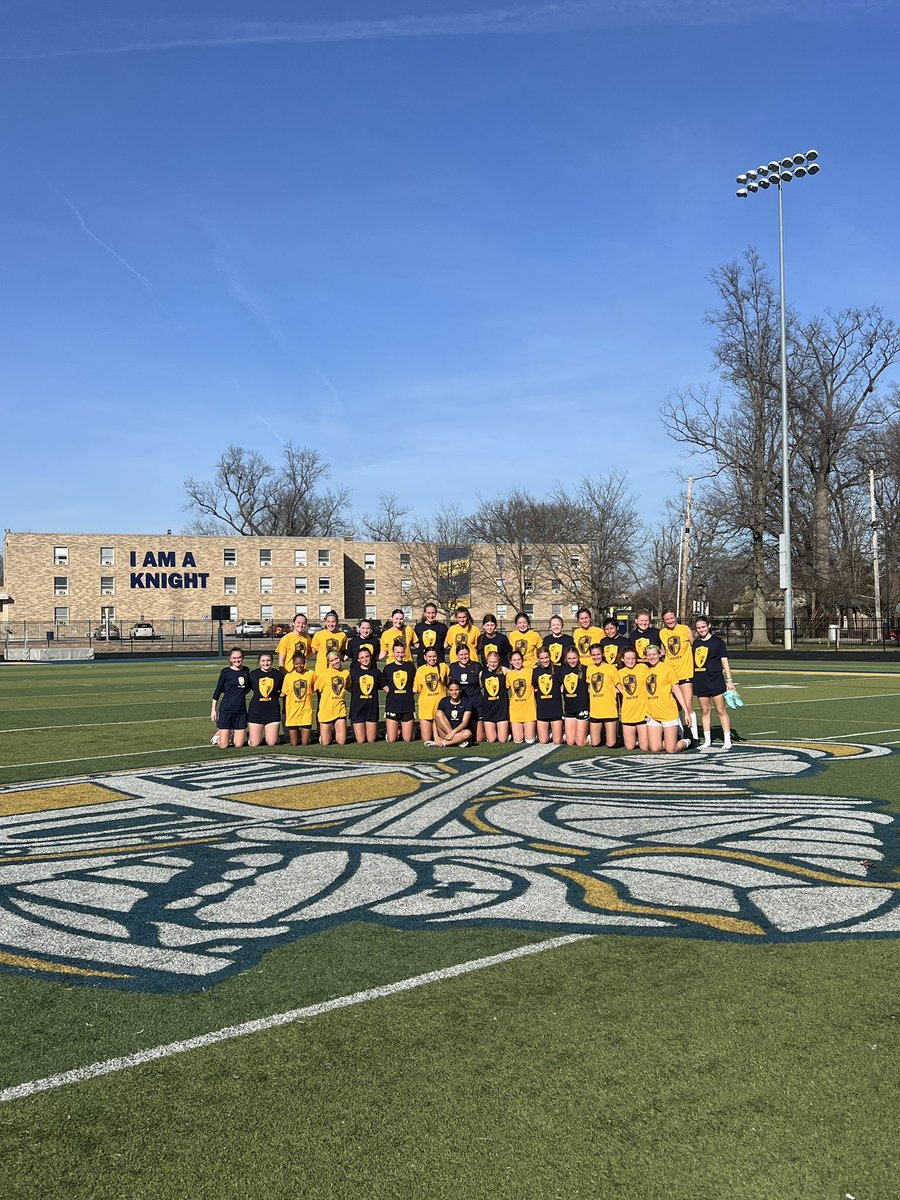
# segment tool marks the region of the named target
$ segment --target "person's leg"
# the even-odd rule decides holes
[[[561,745],[563,741],[563,719],[559,718],[550,722],[552,740],[555,745]]]
[[[479,718],[477,721],[475,729],[475,737],[476,743],[482,743],[485,739],[485,735],[484,722]]]
[[[354,739],[356,743],[361,743],[367,741],[366,731],[367,727],[365,722],[355,721],[352,724],[352,728]]]
[[[684,727],[686,733],[690,730],[690,736],[694,738],[698,738],[698,731],[696,714],[693,709],[693,683],[691,679],[680,684],[685,699],[686,709],[684,716],[687,722]]]
[[[664,741],[664,732],[661,726],[657,725],[649,725],[645,727],[646,731],[647,748],[653,753],[658,753],[663,749]]]
[[[408,718],[401,721],[401,732],[403,741],[409,743],[414,739],[415,727],[415,722],[411,714]]]
[[[538,720],[536,724],[537,726],[537,736],[540,744],[547,744],[550,742],[551,722],[547,721]]]
[[[435,736],[434,740],[441,745],[445,744],[446,740],[453,732],[452,727],[444,714],[439,710],[435,713],[434,724],[434,732]]]
[[[627,750],[634,750],[638,744],[638,739],[637,726],[629,724],[622,725],[623,744]]]
[[[511,721],[510,724],[514,744],[520,744],[524,743],[525,737],[525,726],[523,722],[515,721]]]
[[[499,743],[504,744],[509,740],[509,732],[510,734],[509,722],[504,720],[496,722],[496,739]]]
[[[266,735],[266,725],[258,723],[248,723],[248,728],[247,726],[249,746],[253,748],[262,745]]]
[[[578,718],[566,716],[564,719],[564,731],[565,741],[567,745],[572,745],[581,744],[577,742],[578,732]]]
[[[334,722],[325,722],[319,721],[319,740],[321,745],[325,746],[330,745],[332,739]]]
[[[369,743],[373,743],[377,740],[378,732],[378,721],[367,721],[365,725],[366,737],[366,741]]]
[[[701,723],[703,731],[703,748],[711,747],[711,713],[710,698],[705,696],[697,696],[701,712]]]
[[[523,724],[525,742],[529,744],[534,744],[537,739],[537,721],[525,721]]]
[[[717,712],[719,716],[723,732],[723,749],[728,750],[732,749],[732,731],[730,717],[723,695],[719,695],[714,698]]]
[[[225,729],[218,729],[216,735],[219,748],[224,749],[229,747],[231,734],[231,730],[227,728]]]
[[[286,731],[288,735],[290,745],[295,746],[300,745],[300,729],[297,727],[288,727]]]
[[[434,740],[433,725],[433,719],[420,718],[420,734],[422,741],[430,741]]]
[[[643,751],[647,751],[648,747],[648,741],[647,732],[648,728],[646,724],[641,724],[636,726],[637,737],[639,748]]]
[[[678,753],[690,747],[691,743],[690,739],[686,737],[680,738],[679,731],[677,726],[670,726],[663,729],[664,739],[664,747],[667,754],[673,754]]]
[[[471,739],[472,735],[472,731],[467,728],[459,727],[442,740],[445,746],[466,746]]]
[[[393,743],[399,739],[400,731],[400,721],[390,718],[386,718],[386,742]]]
[[[485,739],[487,743],[492,744],[496,743],[498,739],[497,724],[492,721],[484,721],[483,724]]]
[[[247,737],[247,732],[246,727],[242,729],[235,729],[233,732],[233,739],[234,737],[233,745],[237,748],[243,747],[246,743]]]
[[[301,746],[309,746],[311,739],[311,726],[306,726],[299,729]]]
[[[340,718],[334,722],[335,742],[340,745],[345,745],[347,738],[347,722],[346,718]]]
[[[613,748],[617,745],[618,724],[618,720],[609,720],[604,722],[606,743],[608,748]]]
[[[265,741],[268,746],[275,746],[279,744],[280,738],[280,722],[269,722],[265,726]]]

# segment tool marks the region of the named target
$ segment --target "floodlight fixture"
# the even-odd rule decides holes
[[[767,178],[759,178],[759,187],[763,189],[767,189],[770,185],[770,180]]]
[[[793,176],[792,172],[789,170],[783,170],[780,174],[780,180],[784,182],[788,182],[792,180]]]
[[[813,149],[806,152],[805,157],[808,162],[812,162],[816,160],[819,156],[816,150]]]
[[[813,175],[817,174],[821,170],[820,165],[816,162],[811,162],[808,168],[808,174]]]
[[[747,188],[741,188],[736,191],[736,196],[740,198],[745,198],[748,196],[748,192]]]
[[[794,174],[796,178],[803,178],[807,173],[807,169],[804,165],[799,165],[794,169]]]
[[[797,153],[792,156],[792,161],[794,165],[801,165],[804,161],[805,157],[803,154]]]
[[[780,168],[780,163],[773,160],[768,165],[768,171],[777,174]]]
[[[736,178],[736,182],[739,184],[744,185],[748,182],[748,174],[739,174]]]

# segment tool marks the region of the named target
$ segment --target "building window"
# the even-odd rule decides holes
[[[524,567],[529,568],[533,567],[534,563],[534,558],[533,554],[525,554],[523,557],[523,563]]]
[[[560,593],[562,589],[562,583],[560,579],[552,579],[551,582],[551,593]]]
[[[319,609],[319,619],[322,623],[327,616],[332,610],[330,605],[324,605],[320,604]]]
[[[260,617],[261,621],[267,621],[271,622],[273,618],[273,604],[262,604],[260,607]]]
[[[399,555],[399,564],[401,568],[408,568],[411,564],[411,555],[407,552],[401,552]]]
[[[53,552],[53,565],[69,565],[69,556],[68,547],[64,546],[55,546]]]
[[[115,594],[115,581],[114,577],[108,576],[102,576],[100,579],[100,594],[110,596]]]
[[[54,621],[57,623],[67,623],[69,619],[69,607],[58,607],[60,606],[54,608]]]
[[[68,585],[68,576],[54,576],[54,595],[59,596],[63,596],[68,595],[69,588]]]
[[[570,607],[571,607],[571,616],[573,620],[577,620],[577,617],[579,606],[577,603],[573,603]]]
[[[401,606],[405,621],[411,621],[413,617],[413,611],[412,606],[408,605]]]
[[[330,550],[324,549],[318,549],[318,566],[331,566],[331,554]]]
[[[115,564],[115,551],[113,547],[101,547],[99,560],[101,565],[109,566]]]
[[[569,561],[571,568],[576,569],[580,568],[581,559],[579,555],[571,555]]]
[[[230,605],[229,608],[229,620],[235,623],[238,619],[238,609],[236,605]]]
[[[376,565],[376,556],[375,552],[368,552],[364,554],[364,566],[366,570],[374,570]]]
[[[411,592],[412,588],[412,580],[407,578],[401,580],[401,584],[400,585],[402,593],[407,593]]]
[[[100,613],[100,621],[105,625],[106,621],[114,622],[116,613],[115,606],[108,605],[106,606],[101,606]]]
[[[223,550],[223,565],[228,566],[237,566],[237,551],[233,548]]]
[[[308,605],[304,604],[296,604],[295,607],[295,615],[308,615]]]
[[[367,604],[365,607],[365,615],[366,619],[372,620],[377,617],[377,606],[373,604]]]
[[[237,577],[230,576],[232,577],[224,577],[224,582],[223,591],[225,595],[237,595]]]
[[[374,595],[376,591],[376,583],[375,579],[370,579],[366,578],[364,582],[365,595]]]
[[[495,582],[496,584],[496,589],[498,593],[503,593],[505,585],[503,578],[497,578]]]
[[[507,607],[506,603],[496,604],[496,615],[498,618],[498,620],[502,620],[506,618],[507,614]]]
[[[272,549],[260,549],[259,554],[259,560],[260,566],[272,566]]]
[[[551,615],[556,616],[562,616],[562,603],[552,603]]]
[[[301,594],[305,595],[307,593],[308,585],[307,577],[295,577],[294,582],[294,586],[295,594]]]
[[[495,559],[497,569],[501,571],[505,569],[505,556],[501,554],[496,554]]]
[[[260,594],[265,595],[271,595],[273,590],[273,577],[260,577]]]
[[[524,586],[524,592],[527,594],[533,592],[533,586],[534,588],[533,580],[527,578],[523,580]]]
[[[305,567],[307,564],[307,551],[304,549],[294,549],[294,563],[295,567]]]
[[[319,577],[318,582],[318,589],[321,594],[329,594],[331,589],[331,581],[330,577]]]
[[[553,569],[558,569],[561,564],[561,559],[560,555],[552,555],[550,558],[550,564]]]
[[[534,607],[533,603],[525,603],[523,610],[529,618],[533,617],[534,613]]]

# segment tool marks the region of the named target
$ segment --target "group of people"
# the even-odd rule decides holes
[[[562,617],[552,616],[547,634],[535,632],[526,613],[518,613],[510,634],[500,633],[495,615],[487,614],[477,628],[467,607],[456,608],[452,626],[440,621],[436,604],[427,604],[417,625],[407,625],[402,609],[394,609],[389,626],[377,637],[369,620],[362,620],[351,637],[338,628],[338,613],[328,613],[323,628],[310,636],[305,615],[298,614],[273,653],[261,652],[256,669],[245,670],[243,651],[234,646],[215,686],[211,714],[219,747],[278,745],[283,725],[291,745],[309,745],[315,720],[321,745],[346,744],[349,724],[356,742],[376,742],[383,693],[385,740],[412,742],[417,718],[425,745],[463,748],[470,742],[590,745],[675,754],[698,744],[701,750],[712,749],[712,708],[719,714],[726,751],[733,745],[725,693],[735,688],[725,644],[699,616],[692,629],[679,621],[673,608],[663,611],[661,627],[653,627],[649,611],[638,612],[627,634],[612,617],[596,627],[589,608],[580,608],[572,633],[564,632]],[[695,696],[700,706],[702,740],[693,706]]]

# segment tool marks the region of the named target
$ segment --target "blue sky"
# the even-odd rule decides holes
[[[278,458],[283,439],[316,446],[365,512],[381,491],[394,491],[420,514],[519,485],[539,491],[588,473],[625,468],[647,521],[653,521],[687,465],[659,428],[658,408],[669,391],[709,378],[709,271],[754,244],[777,266],[777,216],[773,192],[738,201],[734,176],[745,168],[815,146],[824,169],[785,190],[788,299],[802,312],[876,303],[900,318],[895,127],[900,98],[896,65],[900,10],[888,0],[579,0],[491,7],[458,2],[203,3],[84,3],[7,0],[0,60],[0,153],[0,387],[4,412],[0,528],[137,533],[184,526],[184,478],[211,476],[218,453],[231,441]]]

